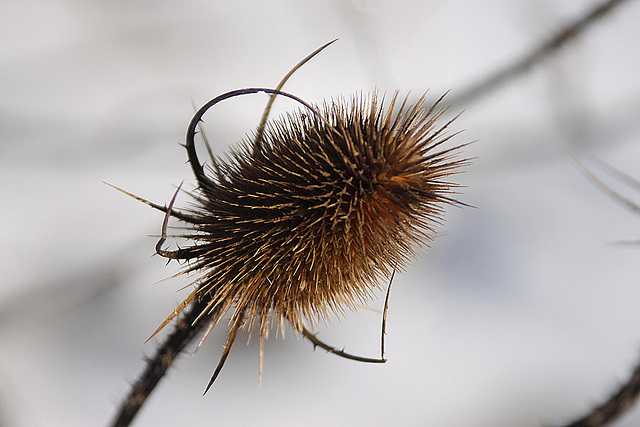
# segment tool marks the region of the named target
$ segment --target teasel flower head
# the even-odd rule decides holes
[[[448,180],[468,161],[457,158],[460,146],[446,147],[445,143],[454,135],[446,130],[451,121],[439,127],[438,122],[446,109],[442,105],[442,98],[426,109],[424,96],[412,105],[394,95],[387,103],[376,94],[355,96],[349,101],[339,98],[315,107],[288,93],[267,89],[253,88],[229,92],[210,101],[197,112],[189,126],[186,148],[198,186],[191,194],[194,202],[191,208],[174,211],[173,202],[167,207],[163,234],[156,251],[167,258],[187,261],[183,271],[195,275],[194,290],[159,327],[156,333],[194,301],[207,301],[198,321],[210,321],[209,331],[231,308],[230,328],[223,356],[206,390],[217,377],[239,329],[245,326],[251,330],[257,324],[262,361],[262,343],[273,326],[282,327],[288,323],[294,331],[303,332],[306,322],[318,322],[367,302],[385,279],[404,267],[418,248],[429,244],[443,219],[444,205],[455,203],[456,185]],[[212,157],[212,166],[205,170],[197,156],[194,139],[200,119],[210,107],[225,99],[257,92],[289,97],[303,104],[304,108],[268,123],[251,138],[241,142],[224,158]],[[185,223],[186,232],[180,236],[190,244],[172,251],[162,249],[169,215]]]

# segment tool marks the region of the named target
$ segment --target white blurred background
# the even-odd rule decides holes
[[[188,277],[154,284],[179,269],[152,255],[163,215],[103,185],[103,180],[162,204],[169,200],[177,184],[195,185],[181,143],[194,107],[223,92],[247,86],[273,86],[298,61],[326,41],[341,38],[292,77],[285,89],[309,101],[373,90],[439,94],[451,89],[451,96],[524,54],[595,3],[587,0],[379,1],[123,1],[3,0],[0,7],[0,271],[0,426],[105,426],[159,340],[143,342],[184,296]],[[596,157],[640,179],[640,3],[630,1],[527,74],[474,103],[454,107],[465,111],[453,128],[467,130],[454,141],[478,140],[464,152],[478,160],[457,180],[467,186],[460,198],[476,208],[449,208],[443,233],[394,282],[388,316],[387,365],[365,365],[328,355],[290,334],[267,341],[262,386],[258,384],[257,342],[246,345],[247,333],[240,336],[220,377],[206,397],[201,396],[221,352],[227,329],[220,325],[193,358],[188,351],[171,370],[139,414],[136,425],[385,426],[540,426],[566,423],[606,398],[640,360],[640,246],[620,245],[617,241],[640,239],[640,220],[585,179],[571,159],[572,154],[593,166]],[[218,154],[257,125],[266,95],[228,101],[208,115],[205,126]],[[374,356],[379,352],[380,312],[361,310],[321,329],[321,338],[353,353]],[[621,426],[640,426],[640,406],[619,422]],[[623,192],[640,203],[640,192],[614,183]],[[276,102],[278,112],[298,106],[286,101]],[[176,206],[189,202],[183,194]]]

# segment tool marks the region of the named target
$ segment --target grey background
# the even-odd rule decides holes
[[[167,203],[178,183],[194,187],[181,143],[194,107],[224,91],[247,86],[273,86],[296,62],[329,39],[341,39],[297,73],[286,88],[310,102],[375,89],[419,95],[429,88],[433,95],[452,89],[452,95],[524,53],[591,5],[593,1],[289,1],[29,1],[2,1],[0,17],[0,262],[0,426],[104,426],[158,341],[143,342],[187,292],[174,292],[190,280],[183,277],[155,284],[179,269],[152,254],[163,216],[101,183],[106,181],[159,203]],[[207,396],[201,395],[222,349],[226,325],[220,325],[193,358],[184,354],[139,415],[137,426],[180,425],[343,426],[363,425],[452,426],[534,426],[564,423],[605,398],[628,374],[640,356],[640,247],[615,244],[616,240],[640,239],[639,218],[622,208],[585,179],[571,160],[571,154],[591,163],[595,156],[638,178],[640,154],[640,3],[630,2],[537,68],[476,103],[454,107],[465,111],[454,127],[467,130],[455,141],[477,140],[464,154],[478,159],[458,180],[466,186],[460,199],[477,208],[449,208],[442,234],[394,282],[388,314],[387,365],[364,365],[327,355],[290,333],[267,341],[262,385],[258,384],[256,341],[245,347],[247,332],[241,334],[221,375]],[[207,116],[206,128],[218,154],[257,124],[266,96],[228,102]],[[320,329],[322,338],[357,354],[378,354],[380,311],[358,310]],[[634,409],[619,425],[640,425],[640,408]],[[640,192],[612,183],[639,202]],[[295,107],[289,102],[277,101],[278,112]]]

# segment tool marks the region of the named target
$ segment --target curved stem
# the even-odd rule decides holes
[[[297,96],[288,93],[266,88],[246,88],[231,91],[218,96],[214,98],[202,106],[194,115],[187,129],[186,142],[186,147],[190,164],[193,172],[201,188],[215,187],[215,183],[208,178],[205,174],[202,165],[199,161],[195,147],[195,136],[197,128],[204,114],[215,105],[220,102],[233,97],[263,92],[272,95],[279,95],[287,97],[296,101],[303,105],[315,114],[319,115],[319,112],[313,107]]]
[[[301,332],[304,337],[310,341],[311,341],[314,347],[320,347],[328,352],[344,358],[361,362],[370,363],[386,363],[387,360],[383,358],[371,358],[359,356],[348,353],[343,350],[339,350],[325,343],[317,338],[317,334],[314,334],[304,327]]]
[[[396,268],[394,266],[389,282],[385,298],[382,318],[381,335],[381,354],[380,358],[372,358],[354,355],[338,349],[320,340],[317,336],[318,335],[311,332],[303,326],[301,333],[307,339],[316,347],[322,348],[328,352],[344,358],[366,363],[386,363],[387,359],[385,357],[385,339],[387,318],[387,314],[389,303],[389,299],[392,281],[395,275]]]

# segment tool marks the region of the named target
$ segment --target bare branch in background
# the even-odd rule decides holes
[[[583,33],[599,20],[619,6],[623,4],[625,0],[607,0],[592,9],[579,18],[560,29],[554,36],[513,63],[459,92],[454,92],[449,101],[452,105],[467,105],[495,91],[517,77],[521,76],[532,67],[539,64],[547,57],[555,53],[570,41]]]

